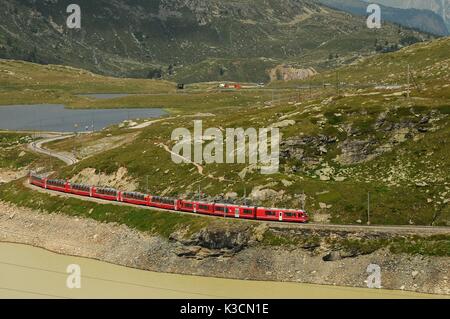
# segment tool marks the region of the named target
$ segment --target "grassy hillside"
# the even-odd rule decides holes
[[[227,196],[244,203],[243,195],[247,195],[246,202],[258,205],[297,207],[305,206],[316,221],[328,221],[338,223],[367,223],[367,197],[370,192],[371,222],[379,224],[405,224],[448,225],[450,220],[449,201],[450,188],[448,170],[450,154],[448,144],[450,131],[449,118],[450,109],[449,58],[450,39],[442,39],[428,43],[418,44],[395,53],[378,55],[339,69],[339,78],[342,86],[339,97],[334,87],[309,91],[294,89],[309,84],[335,83],[336,71],[325,72],[308,81],[275,82],[272,89],[247,90],[223,92],[213,89],[163,95],[136,95],[110,100],[93,100],[72,95],[94,87],[107,92],[116,86],[119,93],[134,88],[135,92],[173,90],[174,84],[160,81],[109,79],[78,70],[49,66],[47,83],[39,78],[42,66],[8,61],[2,61],[16,75],[23,66],[23,83],[8,80],[14,75],[2,73],[3,80],[12,84],[2,92],[5,99],[16,99],[19,91],[29,83],[36,86],[26,98],[34,98],[42,102],[54,94],[61,94],[60,100],[74,107],[136,107],[163,106],[176,115],[139,130],[115,126],[96,134],[53,143],[50,147],[70,152],[75,142],[82,161],[76,165],[57,170],[54,176],[88,182],[96,173],[113,186],[120,181],[141,191],[170,195],[195,197],[200,187],[203,197],[212,200]],[[268,176],[261,175],[258,168],[242,164],[203,164],[203,171],[191,164],[175,165],[163,146],[171,147],[170,137],[173,129],[181,127],[192,129],[194,119],[203,119],[204,127],[243,128],[253,127],[258,128],[279,125],[283,134],[280,173]],[[59,82],[62,87],[80,77],[80,87],[64,94],[61,87],[52,89],[53,80],[64,73]],[[416,86],[411,85],[411,98],[407,100],[405,82],[408,63]],[[366,89],[352,88],[352,84],[370,84]],[[91,151],[97,141],[103,148]],[[126,175],[116,173],[125,167]]]
[[[65,66],[55,65],[41,65],[29,62],[10,60],[4,60],[0,59],[0,105],[11,104],[52,103],[70,103],[70,102],[84,99],[73,95],[84,93],[142,93],[146,94],[157,93],[166,93],[175,91],[176,84],[162,80],[115,78],[98,75],[85,70]]]
[[[140,190],[158,194],[196,196],[199,189],[209,199],[231,196],[242,202],[245,192],[249,202],[271,206],[306,207],[318,221],[327,220],[337,223],[367,223],[367,197],[370,192],[371,222],[378,224],[403,224],[448,225],[450,221],[449,199],[450,185],[448,170],[450,154],[449,139],[450,135],[449,114],[450,97],[449,74],[450,62],[447,54],[450,43],[450,38],[425,44],[419,44],[396,53],[376,56],[339,70],[342,83],[404,84],[406,64],[410,63],[413,75],[420,89],[412,87],[411,98],[407,100],[405,87],[370,87],[366,89],[343,89],[338,97],[334,89],[314,90],[311,97],[306,93],[291,89],[276,91],[275,104],[270,91],[236,93],[244,104],[229,102],[230,93],[217,93],[204,97],[206,102],[193,109],[179,109],[179,116],[156,123],[144,129],[132,142],[85,159],[75,166],[62,169],[55,176],[71,178],[76,175],[79,180],[88,180],[87,169],[94,168],[98,174],[107,174],[114,183],[114,174],[122,167],[127,168],[127,176]],[[259,128],[277,124],[282,126],[282,160],[279,174],[269,176],[261,175],[257,167],[250,167],[245,164],[204,164],[202,173],[192,164],[175,165],[162,145],[171,146],[170,136],[173,128],[184,127],[191,129],[195,118],[202,118],[204,127],[252,127]],[[318,76],[313,82],[332,81],[336,73],[330,72]],[[103,133],[128,134],[132,129],[114,127]],[[66,141],[51,146],[64,149],[71,141]],[[211,113],[215,116],[189,116],[198,112]],[[304,85],[304,81],[284,86]],[[254,99],[244,100],[247,94]]]

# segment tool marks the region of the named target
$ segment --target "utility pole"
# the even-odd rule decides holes
[[[244,184],[244,206],[248,205],[247,204],[246,197],[247,196],[246,193],[246,187]]]
[[[77,131],[78,125],[76,122],[74,125],[74,151],[73,151],[75,159],[77,156],[77,152],[76,141],[77,135],[78,129]]]
[[[367,203],[367,225],[368,225],[372,224],[370,222],[370,192],[368,192]]]
[[[336,71],[336,81],[337,95],[340,95],[340,82],[339,71]]]
[[[304,190],[302,192],[302,211],[305,211],[306,201],[306,196]]]
[[[407,98],[409,101],[410,97],[410,64],[408,64],[407,73]]]

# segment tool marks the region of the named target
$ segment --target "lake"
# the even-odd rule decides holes
[[[139,108],[135,109],[131,108],[127,109],[69,109],[64,107],[64,105],[44,104],[38,105],[16,105],[0,106],[0,129],[23,131],[39,131],[62,132],[70,132],[97,131],[111,125],[119,123],[125,120],[157,118],[167,114],[165,111],[159,108],[151,108],[145,109]]]
[[[330,286],[324,286],[307,284],[237,280],[159,273],[128,268],[90,259],[61,255],[42,249],[20,244],[0,243],[0,298],[165,298],[169,299],[202,298],[242,298],[246,299],[291,298],[299,299],[316,298],[432,298],[437,296],[409,292]],[[81,289],[68,289],[66,283],[68,276],[65,269],[72,264],[79,265],[81,270]]]

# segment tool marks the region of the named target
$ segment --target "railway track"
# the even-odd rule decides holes
[[[255,220],[248,221],[242,220],[244,222],[253,222],[266,223],[272,228],[290,228],[297,229],[299,228],[315,230],[329,230],[340,231],[363,232],[382,232],[387,233],[427,235],[440,234],[450,234],[450,227],[419,226],[401,225],[373,225],[369,226],[363,225],[320,224],[315,223],[301,224],[297,224],[282,222],[259,221]],[[29,144],[29,148],[34,151],[40,153],[57,158],[69,165],[77,164],[78,160],[73,155],[54,151],[44,148],[43,144],[72,137],[74,134],[54,135],[49,134],[48,136],[41,140]],[[30,184],[26,180],[25,186],[36,191],[53,194],[63,197],[70,197],[77,198],[101,204],[108,204],[124,206],[137,207],[144,209],[163,211],[170,213],[193,215],[192,213],[168,210],[152,207],[138,206],[122,202],[116,202],[104,200],[96,198],[86,197],[73,194],[63,193],[40,188]],[[199,214],[194,215],[203,216],[207,218],[219,218],[216,216],[211,216]]]
[[[29,149],[35,152],[47,155],[58,159],[64,162],[69,166],[77,163],[78,159],[74,156],[68,153],[62,153],[51,150],[43,147],[43,143],[44,144],[55,141],[66,139],[75,136],[72,134],[67,134],[63,135],[49,136],[41,140],[32,142],[28,146]]]
[[[300,229],[323,230],[343,231],[350,232],[389,233],[409,235],[411,234],[420,235],[431,235],[446,234],[450,235],[450,227],[418,226],[411,226],[407,225],[403,226],[397,225],[388,226],[382,225],[371,225],[373,226],[360,225],[319,224],[315,223],[302,224],[283,222],[275,222],[256,220],[235,219],[242,222],[259,223],[266,223],[270,228],[277,229]],[[194,213],[161,209],[153,207],[139,206],[123,202],[110,201],[97,198],[87,197],[74,194],[59,192],[41,188],[31,184],[24,180],[24,186],[39,192],[67,198],[75,198],[104,205],[109,204],[109,205],[124,206],[156,211],[161,211],[174,214],[192,215],[215,219],[225,217],[220,217]]]

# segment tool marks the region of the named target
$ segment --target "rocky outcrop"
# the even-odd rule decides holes
[[[327,153],[327,147],[337,142],[337,138],[332,136],[319,135],[317,136],[307,136],[295,137],[287,139],[282,141],[280,145],[280,154],[281,158],[286,159],[293,159],[301,161],[307,166],[311,166],[315,165],[319,163],[319,159],[321,155]],[[314,151],[312,152],[307,152],[307,149]]]
[[[271,81],[279,80],[279,81],[302,80],[313,76],[319,73],[313,68],[307,68],[305,69],[283,64],[276,67],[270,70],[269,73]]]
[[[137,188],[137,183],[129,176],[126,168],[122,167],[112,174],[99,173],[93,168],[87,168],[81,171],[73,177],[70,181],[74,183],[80,183],[89,185],[113,187],[121,190],[128,191],[135,191]]]

